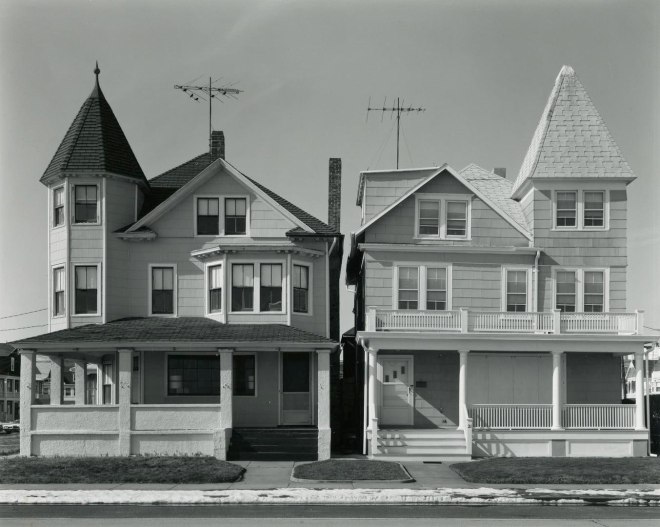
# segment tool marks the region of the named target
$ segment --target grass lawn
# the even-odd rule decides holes
[[[5,483],[212,483],[231,482],[239,479],[245,470],[243,467],[207,456],[181,457],[139,457],[99,457],[87,458],[79,457],[23,458],[19,457],[0,459],[0,482]]]
[[[301,479],[336,481],[357,480],[406,480],[410,478],[409,474],[405,472],[399,463],[383,461],[336,459],[295,465],[293,473],[293,477]]]
[[[19,433],[6,434],[0,431],[0,456],[4,456],[19,453],[20,449],[19,441],[20,435]]]
[[[660,484],[660,458],[652,457],[639,457],[637,458],[496,458],[466,463],[452,464],[451,468],[467,481],[476,483],[519,484]]]

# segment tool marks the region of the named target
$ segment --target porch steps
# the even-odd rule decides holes
[[[232,436],[228,453],[228,460],[275,461],[315,461],[318,457],[318,430],[314,428],[233,428]]]
[[[386,429],[378,431],[378,450],[375,456],[380,459],[392,459],[428,461],[447,461],[456,462],[470,460],[463,431],[452,429]]]

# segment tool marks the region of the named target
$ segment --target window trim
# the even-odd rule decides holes
[[[78,227],[93,226],[97,226],[101,225],[102,212],[101,207],[102,200],[100,183],[96,182],[78,182],[71,185],[71,199],[72,207],[70,207],[71,211],[71,224]],[[76,202],[75,197],[76,186],[95,186],[97,189],[97,198],[96,202],[97,218],[96,222],[77,222],[75,215],[75,206]]]
[[[176,263],[149,263],[148,266],[147,282],[148,280],[147,312],[149,317],[158,317],[173,318],[177,317],[178,311],[178,268]],[[173,313],[169,314],[154,314],[152,311],[152,288],[153,284],[152,279],[152,268],[157,268],[168,267],[173,268],[174,273],[173,276]]]
[[[98,317],[102,316],[101,308],[102,304],[102,297],[103,293],[102,286],[103,282],[102,271],[102,264],[99,262],[95,263],[84,263],[72,264],[72,278],[70,286],[72,292],[71,297],[73,299],[72,304],[71,317]],[[97,267],[97,309],[95,313],[76,313],[75,294],[76,281],[75,280],[77,267]]]
[[[199,194],[193,195],[193,223],[194,227],[193,236],[201,238],[217,238],[223,234],[224,220],[224,200],[221,195]],[[198,234],[198,199],[218,199],[218,234]]]
[[[223,195],[221,202],[221,230],[222,236],[233,238],[242,238],[251,236],[250,221],[251,223],[251,200],[249,194],[232,194],[228,195]],[[226,204],[226,199],[246,199],[246,230],[245,234],[226,234],[225,220],[226,216],[225,210]]]
[[[226,259],[224,259],[205,263],[204,269],[205,277],[204,281],[205,299],[205,312],[207,317],[214,318],[219,318],[223,322],[226,311],[227,271],[226,273],[227,268]],[[222,270],[222,277],[221,308],[219,311],[210,311],[210,278],[209,273],[211,267],[221,266]]]
[[[566,267],[558,266],[552,269],[553,306],[556,310],[556,304],[557,286],[556,275],[558,271],[576,271],[576,309],[575,313],[584,313],[584,272],[603,272],[603,309],[602,313],[610,312],[610,268],[592,267]],[[593,313],[598,315],[598,312]]]
[[[258,396],[258,356],[257,352],[234,352],[232,355],[232,396],[237,397],[249,399],[256,399]],[[248,356],[250,355],[254,356],[254,374],[255,378],[254,385],[254,395],[243,395],[235,393],[235,385],[233,377],[235,368],[233,362],[233,358],[237,356]]]
[[[410,262],[399,261],[392,264],[392,309],[396,310],[400,310],[398,306],[398,280],[400,267],[418,267],[418,310],[401,310],[404,311],[425,311],[430,313],[443,312],[439,310],[430,310],[426,308],[427,292],[427,272],[428,268],[442,268],[446,269],[447,286],[446,299],[446,309],[443,311],[449,311],[453,310],[453,263]],[[423,310],[420,306],[424,306]]]
[[[289,285],[292,281],[289,276],[286,258],[278,259],[272,258],[266,259],[248,259],[228,260],[227,265],[231,270],[226,275],[227,279],[232,285],[228,286],[233,290],[233,265],[254,265],[253,287],[254,291],[253,302],[254,309],[251,311],[234,311],[232,308],[233,292],[230,290],[227,300],[227,312],[231,315],[280,315],[287,314],[288,295]],[[282,311],[260,311],[260,304],[261,272],[261,264],[281,264],[283,272],[282,275]]]
[[[503,265],[501,273],[501,299],[500,308],[502,313],[517,313],[513,311],[509,312],[507,309],[507,298],[508,284],[507,275],[508,271],[524,271],[526,274],[526,309],[522,313],[529,313],[534,306],[532,304],[533,297],[532,270],[532,266],[520,265],[507,266]]]
[[[582,198],[581,201],[582,209],[580,219],[582,226],[582,230],[589,231],[602,231],[609,230],[609,192],[604,189],[583,189],[580,194]],[[587,226],[584,224],[585,220],[586,204],[585,194],[589,192],[596,193],[603,193],[603,226]]]
[[[300,260],[292,260],[291,264],[289,293],[291,296],[291,307],[292,315],[297,316],[313,316],[314,312],[313,307],[314,302],[313,301],[314,297],[313,288],[313,264],[309,262],[304,262]],[[308,312],[295,312],[293,303],[294,294],[293,270],[296,265],[308,268]]]
[[[471,226],[472,216],[471,211],[472,207],[473,195],[469,194],[449,194],[415,193],[414,232],[414,240],[452,240],[469,241],[472,239],[471,234]],[[437,201],[439,204],[439,235],[422,234],[419,232],[420,226],[419,218],[420,210],[420,201]],[[447,235],[447,222],[448,202],[464,202],[466,205],[466,233],[464,236],[452,235]]]
[[[179,356],[215,356],[220,370],[220,358],[217,351],[184,351],[180,350],[178,351],[167,351],[165,354],[165,366],[163,374],[164,378],[163,389],[164,398],[183,397],[197,397],[201,398],[206,397],[216,397],[216,395],[206,395],[184,394],[177,394],[169,395],[169,364],[170,356],[174,355]],[[217,395],[218,399],[218,405],[220,402],[220,393]],[[218,383],[219,391],[220,389],[220,383]]]
[[[66,189],[65,185],[59,185],[52,188],[52,195],[51,204],[52,208],[51,217],[51,229],[58,229],[66,226],[67,219],[66,194]],[[62,206],[63,212],[63,220],[61,224],[55,224],[56,212],[55,195],[58,190],[62,190],[62,198],[63,202]]]
[[[50,310],[51,318],[58,319],[66,317],[67,311],[67,279],[66,266],[63,264],[56,264],[51,266],[51,293]],[[59,314],[55,314],[55,301],[56,297],[55,284],[55,272],[61,269],[63,273],[63,282],[64,305],[63,312]],[[97,275],[98,277],[98,270]]]
[[[287,268],[286,261],[282,262],[271,262],[261,261],[257,262],[258,266],[259,282],[259,312],[264,313],[272,313],[281,314],[286,313],[286,308],[287,294],[286,296],[287,282],[286,278]],[[261,311],[261,274],[263,265],[280,265],[281,269],[281,310],[277,311],[267,310]]]
[[[554,189],[552,192],[552,231],[610,231],[610,189],[600,188],[588,188],[578,189],[574,188],[566,189]],[[557,225],[557,192],[576,192],[576,225],[572,227],[560,226]],[[584,226],[585,198],[585,192],[603,192],[603,226]]]

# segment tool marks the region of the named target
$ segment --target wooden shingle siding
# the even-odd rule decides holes
[[[367,175],[366,190],[364,197],[363,205],[365,212],[365,222],[367,222],[423,180],[427,176],[427,172],[415,172],[392,174],[371,174]]]
[[[525,219],[527,222],[529,229],[533,231],[534,229],[534,196],[535,190],[532,190],[526,195],[520,201]]]

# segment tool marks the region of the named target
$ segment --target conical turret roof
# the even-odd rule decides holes
[[[45,184],[51,178],[60,175],[64,172],[89,171],[107,172],[131,178],[148,185],[144,174],[118,122],[99,85],[98,76],[98,63],[95,70],[96,82],[93,90],[80,109],[40,181]]]

